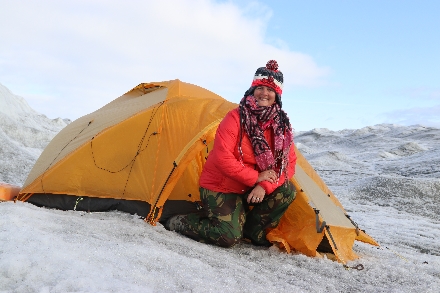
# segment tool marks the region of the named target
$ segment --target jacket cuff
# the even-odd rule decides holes
[[[275,189],[273,189],[273,184],[272,184],[267,181],[262,181],[257,184],[259,185],[265,190],[266,194],[267,195],[272,193]]]

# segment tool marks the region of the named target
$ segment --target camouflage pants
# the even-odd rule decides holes
[[[186,229],[179,232],[198,241],[215,244],[224,247],[230,247],[239,242],[244,237],[249,239],[256,245],[270,246],[270,242],[266,238],[266,234],[270,228],[276,227],[279,223],[280,219],[296,196],[296,192],[292,183],[289,181],[276,189],[273,193],[266,195],[263,201],[250,207],[246,201],[248,193],[241,195],[242,194],[215,192],[200,187],[200,194],[204,212],[186,215],[185,220],[187,224]]]

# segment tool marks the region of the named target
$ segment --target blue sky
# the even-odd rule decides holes
[[[255,70],[271,59],[277,60],[285,76],[283,107],[289,115],[294,128],[299,131],[321,128],[336,130],[355,129],[382,123],[409,125],[417,124],[440,127],[440,16],[440,1],[241,1],[176,0],[162,1],[114,1],[110,0],[64,1],[0,0],[0,82],[16,94],[24,97],[33,108],[51,118],[58,117],[76,119],[97,109],[142,82],[169,80],[177,78],[206,88],[233,102],[238,102],[250,84]]]

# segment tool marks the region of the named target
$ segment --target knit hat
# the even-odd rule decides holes
[[[281,97],[283,85],[283,76],[282,72],[278,70],[278,65],[275,60],[271,60],[267,62],[266,67],[262,67],[258,68],[255,74],[251,87],[262,86],[267,86],[273,88],[277,94],[278,93]]]

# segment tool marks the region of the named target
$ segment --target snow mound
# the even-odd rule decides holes
[[[408,142],[396,148],[389,151],[389,152],[398,156],[408,156],[421,152],[428,150],[415,142]]]
[[[307,143],[313,142],[318,140],[323,141],[333,141],[339,137],[338,133],[325,128],[316,128],[314,129],[309,131],[303,132],[299,132],[295,135],[296,139],[299,139],[305,143],[309,142]]]
[[[360,180],[351,187],[353,191],[353,195],[352,199],[364,203],[369,202],[381,206],[390,206],[402,211],[419,215],[433,219],[440,220],[440,179],[430,179],[412,178],[388,176],[375,176]]]
[[[28,174],[41,153],[46,146],[58,132],[68,124],[71,120],[58,118],[54,119],[50,119],[32,109],[22,97],[13,94],[4,86],[0,83],[0,139],[1,143],[0,148],[0,182],[4,182],[20,186],[24,183]]]
[[[311,154],[312,154],[316,152],[315,150],[309,147],[302,143],[296,143],[296,146],[301,153],[306,154],[304,153]]]

